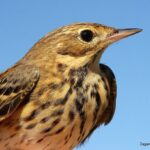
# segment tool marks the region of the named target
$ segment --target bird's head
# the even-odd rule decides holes
[[[32,49],[38,51],[41,58],[43,53],[43,58],[48,59],[54,59],[58,62],[60,63],[64,63],[71,66],[77,67],[85,65],[85,64],[93,61],[94,63],[93,59],[100,58],[101,54],[104,52],[105,48],[109,46],[111,44],[119,40],[139,32],[142,30],[140,29],[135,28],[125,29],[118,29],[111,27],[105,26],[100,24],[92,23],[79,23],[75,24],[69,25],[58,29],[48,34],[38,42],[37,43]]]

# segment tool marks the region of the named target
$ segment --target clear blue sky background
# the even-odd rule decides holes
[[[78,148],[78,150],[143,150],[150,149],[150,146],[146,147],[140,146],[140,142],[150,142],[150,63],[150,0],[19,0],[0,0],[0,71],[4,70],[15,63],[17,61],[31,48],[34,43],[47,33],[52,30],[63,25],[75,22],[84,22],[84,21],[101,23],[120,28],[133,27],[138,27],[145,30],[141,33],[123,40],[109,47],[103,56],[101,62],[105,63],[111,67],[116,75],[118,86],[117,106],[115,115],[111,123],[107,127],[102,126],[94,132],[94,133],[84,145]]]

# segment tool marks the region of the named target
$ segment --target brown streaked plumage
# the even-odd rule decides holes
[[[12,67],[0,74],[0,149],[7,150],[31,150],[34,148],[37,150],[70,150],[84,141],[100,124],[108,124],[111,120],[115,111],[116,95],[116,82],[115,77],[112,71],[108,66],[98,63],[101,56],[107,46],[121,39],[141,31],[140,29],[129,29],[121,30],[94,23],[79,23],[62,27],[48,34],[36,43],[22,59]]]

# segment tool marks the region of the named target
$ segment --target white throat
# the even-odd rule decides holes
[[[95,57],[93,62],[91,63],[90,67],[91,71],[98,73],[100,73],[99,62],[102,55],[102,52],[99,52]]]

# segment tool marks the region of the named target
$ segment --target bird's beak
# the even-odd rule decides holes
[[[115,29],[115,32],[114,32],[110,35],[107,36],[106,41],[111,44],[112,43],[113,43],[119,40],[127,37],[133,35],[142,31],[142,29],[136,28],[131,28],[127,29]]]

